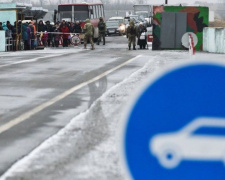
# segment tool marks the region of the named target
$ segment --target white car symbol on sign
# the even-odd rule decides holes
[[[174,133],[160,134],[153,137],[150,141],[150,150],[153,155],[156,156],[160,164],[165,168],[169,169],[176,168],[182,160],[197,161],[225,161],[225,118],[211,118],[207,117],[205,118],[198,118],[179,131]],[[205,128],[217,130],[223,130],[224,134],[215,135],[209,134],[195,134],[195,132],[202,128]]]

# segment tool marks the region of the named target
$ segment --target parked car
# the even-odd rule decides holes
[[[120,31],[123,33],[121,34],[125,34],[126,30],[126,21],[124,17],[111,17],[111,19],[110,17],[108,21],[118,21],[120,29]]]
[[[168,169],[176,168],[182,160],[191,161],[221,161],[225,163],[225,118],[211,118],[207,117],[205,118],[199,118],[184,127],[180,130],[176,132],[171,132],[154,136],[150,141],[150,150],[152,153],[158,160],[161,166]]]
[[[120,28],[119,22],[117,21],[106,21],[107,31],[106,30],[106,35],[110,35],[114,34],[121,35],[123,34],[123,32]]]
[[[148,22],[145,20],[145,18],[138,15],[129,15],[129,17],[128,15],[129,19],[134,21],[137,26],[140,24],[141,21],[143,24],[143,26],[147,27]]]
[[[124,17],[112,17],[107,20],[109,21],[118,21],[120,25],[121,24],[125,24],[124,19]]]

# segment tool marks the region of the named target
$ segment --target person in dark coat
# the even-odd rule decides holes
[[[52,36],[53,37],[51,32],[53,32],[53,28],[51,24],[50,25],[50,21],[47,21],[46,24],[46,30],[48,33],[48,39],[47,42],[49,48],[52,40]]]
[[[137,31],[138,31],[137,34],[138,40],[138,44],[140,47],[140,49],[145,49],[147,43],[147,39],[146,34],[147,30],[146,27],[143,26],[143,23],[140,23],[138,28]]]
[[[55,43],[53,43],[55,47],[59,47],[60,36],[59,31],[60,33],[60,28],[59,24],[56,24],[54,28],[53,27],[53,32],[54,30],[55,34],[53,34],[53,40],[54,38],[53,42]]]
[[[0,24],[0,30],[3,30],[2,23],[1,21]]]
[[[72,32],[75,33],[81,33],[82,31],[81,26],[79,21],[75,21],[77,22],[74,24]]]
[[[38,32],[42,32],[43,33],[46,31],[46,27],[41,19],[38,24]],[[40,39],[43,45],[46,47],[46,40],[45,42],[41,36]],[[43,35],[44,34],[42,34],[42,35]]]
[[[20,36],[22,27],[22,22],[20,20],[18,23],[18,33]],[[16,29],[16,25],[15,23],[15,27]]]
[[[38,32],[43,32],[47,31],[46,27],[43,22],[42,19],[40,22],[39,20],[38,28]]]
[[[99,45],[101,41],[102,38],[103,40],[103,45],[105,45],[105,33],[107,29],[106,27],[106,23],[104,22],[103,17],[100,17],[99,20],[98,27],[99,31],[99,35],[97,45]]]
[[[9,21],[7,21],[7,28],[11,31],[13,31],[13,27]]]

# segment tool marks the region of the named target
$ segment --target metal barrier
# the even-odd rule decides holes
[[[44,33],[42,32],[37,32],[34,39],[30,39],[30,43],[29,41],[30,46],[26,46],[26,44],[23,40],[22,38],[22,34],[12,34],[10,31],[10,35],[7,35],[6,31],[2,30],[1,32],[0,30],[0,39],[2,39],[2,41],[0,43],[0,52],[16,51],[21,50],[40,49],[40,46],[44,46],[41,38]],[[76,46],[81,43],[81,42],[84,38],[84,34],[82,33],[71,33],[53,32],[46,32],[49,34],[55,35],[59,35],[58,46],[56,46],[54,41],[54,37],[52,37],[51,45],[53,45],[53,47],[57,47],[62,45],[62,36],[66,34],[69,35],[70,38],[68,39],[70,44]],[[36,45],[34,47],[34,41]]]
[[[6,37],[5,40],[5,50],[6,52],[12,50],[13,45],[12,42],[12,37]]]
[[[0,40],[1,38],[0,47],[0,52],[5,52],[5,31],[4,30],[0,30]]]

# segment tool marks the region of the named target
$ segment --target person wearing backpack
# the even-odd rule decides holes
[[[133,44],[133,50],[136,50],[135,45],[136,47],[136,40],[137,32],[137,28],[135,26],[133,21],[130,21],[129,26],[127,29],[127,33],[128,43],[129,50],[131,50],[131,44]]]
[[[106,25],[102,17],[100,17],[99,20],[98,27],[99,31],[99,35],[97,45],[99,45],[101,41],[102,38],[103,40],[103,45],[105,45],[105,39]]]

